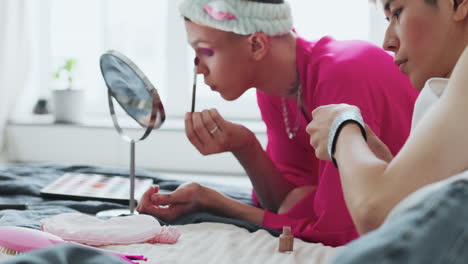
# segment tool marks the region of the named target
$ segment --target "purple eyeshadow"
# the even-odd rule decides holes
[[[200,52],[205,55],[210,56],[214,55],[214,51],[212,49],[206,48],[200,48]]]

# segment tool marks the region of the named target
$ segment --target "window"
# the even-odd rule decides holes
[[[105,51],[111,49],[119,50],[133,60],[146,73],[157,89],[165,106],[168,117],[182,117],[186,111],[190,110],[193,62],[194,53],[187,44],[182,19],[178,13],[178,6],[181,0],[85,0],[81,1],[65,0],[43,0],[40,5],[36,4],[36,15],[40,17],[38,45],[39,49],[36,80],[32,82],[38,96],[50,94],[50,87],[61,85],[62,80],[53,80],[52,72],[69,57],[75,58],[78,62],[75,74],[76,86],[86,90],[86,112],[92,116],[108,116],[108,112],[105,85],[100,74],[99,57]],[[383,17],[374,12],[380,8],[371,7],[367,0],[350,1],[346,0],[323,1],[313,0],[290,0],[297,32],[303,37],[313,40],[329,34],[337,39],[366,39],[378,44],[382,39]],[[203,78],[199,78],[197,100],[197,110],[215,107],[227,118],[259,120],[260,115],[256,105],[255,92],[251,90],[235,102],[226,102],[216,93],[212,93],[203,83]],[[21,111],[30,111],[31,106]]]

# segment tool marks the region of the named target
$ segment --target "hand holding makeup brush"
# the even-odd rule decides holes
[[[257,140],[253,132],[248,129],[244,126],[224,120],[216,109],[211,109],[200,112],[187,113],[185,117],[185,128],[186,134],[191,143],[196,147],[201,154],[206,155],[225,152],[235,152],[242,151],[246,148],[254,144]]]

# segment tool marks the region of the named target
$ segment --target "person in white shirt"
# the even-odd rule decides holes
[[[307,127],[311,144],[315,149],[317,157],[323,160],[333,160],[339,169],[346,203],[360,234],[370,233],[350,244],[335,258],[335,263],[412,263],[468,263],[468,251],[464,249],[468,239],[468,214],[466,208],[468,201],[468,105],[468,0],[380,0],[389,23],[383,45],[385,49],[395,53],[395,62],[410,79],[414,87],[422,91],[416,104],[411,135],[400,152],[393,159],[382,143],[377,151],[366,142],[366,134],[372,133],[364,124],[357,107],[343,104],[322,106],[312,112],[313,120]]]

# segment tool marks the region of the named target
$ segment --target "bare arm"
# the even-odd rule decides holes
[[[238,219],[259,225],[263,224],[264,211],[256,207],[245,204],[230,198],[212,189],[206,187],[202,187],[205,194],[201,200],[201,205],[206,211],[211,212],[218,215],[223,215],[227,217]],[[213,201],[218,201],[215,203],[211,202]]]
[[[341,132],[337,144],[335,156],[339,166],[346,202],[359,231],[364,233],[378,227],[384,220],[392,208],[402,199],[419,188],[427,184],[444,179],[468,168],[468,124],[467,120],[468,112],[468,50],[465,50],[458,63],[449,84],[440,100],[421,121],[398,155],[389,163],[380,160],[370,151],[366,143],[360,134],[359,128],[355,124],[346,125]]]
[[[260,203],[263,207],[273,212],[277,212],[278,208],[280,207],[286,196],[294,187],[289,183],[277,168],[263,149],[259,142],[255,139],[254,143],[248,145],[243,149],[233,153],[234,155],[239,161],[249,176]]]
[[[188,183],[180,186],[171,193],[159,193],[159,186],[153,186],[145,192],[138,204],[137,210],[141,213],[154,215],[165,221],[170,222],[184,215],[199,211],[210,212],[215,214],[247,221],[259,225],[263,224],[264,211],[255,207],[241,203],[222,194],[217,191],[196,183]]]

